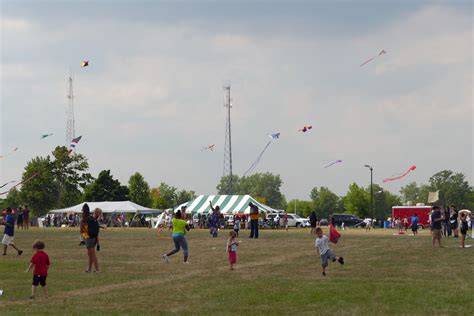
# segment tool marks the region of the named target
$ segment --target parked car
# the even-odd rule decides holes
[[[299,215],[295,214],[287,213],[288,219],[288,226],[291,227],[310,227],[310,223],[308,219],[300,217]],[[280,216],[280,221],[279,223],[280,227],[284,227],[284,214],[278,214],[279,218]],[[268,222],[270,220],[274,221],[274,219],[277,215],[277,214],[268,214],[266,218]]]
[[[319,225],[322,226],[327,226],[329,225],[329,221],[326,219],[322,219],[319,221]]]
[[[336,226],[341,226],[344,221],[345,228],[346,227],[365,227],[366,223],[363,220],[356,216],[349,214],[333,214],[332,217]]]

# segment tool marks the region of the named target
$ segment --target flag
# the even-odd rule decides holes
[[[341,236],[340,234],[335,228],[333,224],[330,224],[329,231],[329,238],[332,243],[337,244],[337,243]]]
[[[81,140],[82,136],[78,136],[80,137],[74,138],[71,142],[71,144],[70,144],[68,153],[70,154],[74,151],[76,146],[80,140]]]

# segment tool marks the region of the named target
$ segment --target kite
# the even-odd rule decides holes
[[[16,152],[18,149],[18,147],[16,147],[12,150],[13,151],[9,153],[4,155],[0,155],[0,158],[8,157],[9,156]]]
[[[30,181],[31,180],[42,173],[38,172],[35,172],[28,178],[22,181],[15,185],[7,191],[1,192],[0,195],[8,194],[12,189],[17,187],[18,186]]]
[[[207,150],[214,151],[215,145],[216,144],[212,144],[212,145],[202,147],[201,151],[202,150]]]
[[[1,188],[2,188],[9,184],[17,182],[17,180],[13,180],[15,181],[10,181],[6,183],[1,186],[0,187]]]
[[[416,169],[416,165],[412,165],[408,170],[401,174],[397,176],[394,176],[389,178],[383,179],[383,183],[400,179],[404,177]]]
[[[385,50],[381,50],[378,55],[371,58],[366,61],[359,66],[363,66],[367,64],[377,58],[387,53]]]
[[[48,134],[43,134],[40,139],[44,139],[53,135],[52,133]]]
[[[329,238],[332,243],[337,244],[338,240],[340,239],[341,235],[335,228],[333,224],[331,222],[329,229]]]
[[[297,131],[302,132],[304,133],[312,129],[312,128],[311,124],[310,126],[305,126]]]
[[[272,142],[274,140],[280,139],[279,138],[280,134],[281,133],[277,132],[269,135],[269,136],[271,139],[265,146],[264,148],[260,153],[257,158],[247,170],[244,174],[243,177],[244,177],[255,169],[258,164],[263,156],[265,152]]]
[[[81,63],[81,67],[83,68],[89,66],[89,62],[87,59],[86,61],[82,61]]]
[[[81,139],[82,137],[83,136],[79,136],[79,137],[72,139],[71,144],[70,143],[68,154],[70,154],[74,151],[76,146]]]
[[[329,164],[323,167],[326,168],[331,167],[333,165],[338,163],[342,163],[344,161],[340,160],[335,160],[337,161],[334,161]]]

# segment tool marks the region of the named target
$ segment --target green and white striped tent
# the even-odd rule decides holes
[[[186,203],[184,203],[174,208],[176,210],[180,209],[183,206],[187,206],[186,213],[196,214],[206,214],[210,212],[209,202],[211,201],[214,207],[219,206],[222,214],[249,214],[250,208],[248,205],[251,202],[258,206],[260,212],[271,213],[277,213],[278,211],[268,206],[258,202],[249,195],[201,195],[196,198]]]

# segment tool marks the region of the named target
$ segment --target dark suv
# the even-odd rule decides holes
[[[358,226],[365,227],[365,225],[366,225],[364,221],[356,216],[348,214],[333,214],[332,217],[336,226],[341,226],[344,221],[344,226],[351,227],[360,227]]]

